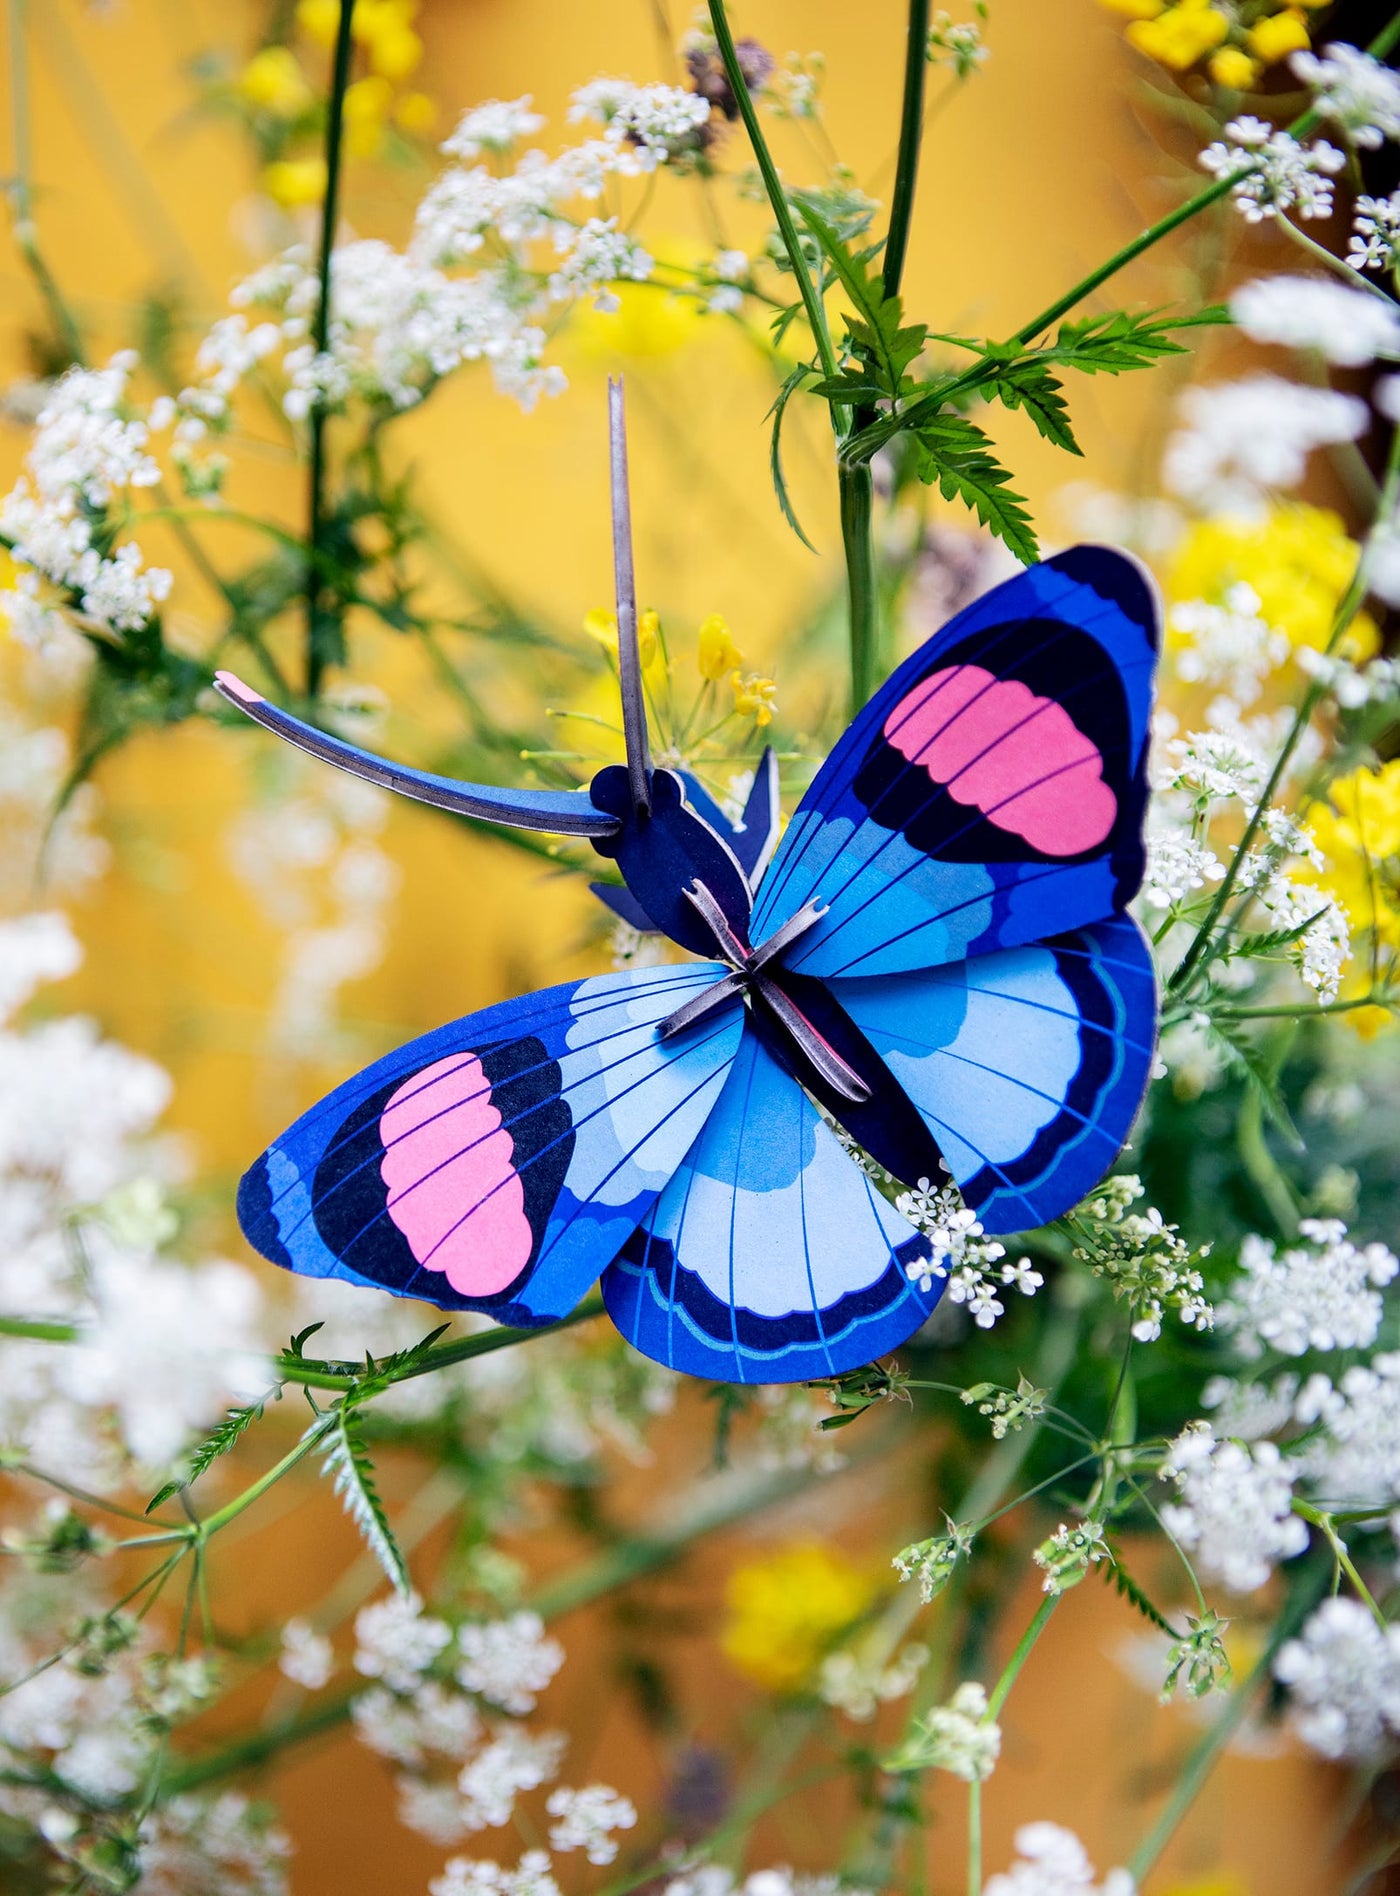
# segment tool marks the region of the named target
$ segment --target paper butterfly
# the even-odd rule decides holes
[[[1140,1104],[1151,1063],[1157,1006],[1149,947],[1124,906],[1138,888],[1157,613],[1151,585],[1135,561],[1107,548],[1078,547],[1022,572],[963,611],[899,667],[835,745],[778,844],[775,764],[766,756],[741,823],[733,827],[688,773],[650,766],[638,655],[620,386],[610,391],[620,670],[628,758],[576,792],[504,790],[421,774],[373,757],[299,722],[224,673],[219,688],[254,719],[320,758],[423,801],[503,824],[589,838],[626,881],[605,896],[630,922],[658,929],[698,960],[596,976],[503,1002],[429,1033],[345,1082],[274,1142],[243,1179],[237,1206],[247,1239],[274,1263],[532,1327],[565,1317],[600,1275],[608,1314],[637,1350],[692,1375],[736,1382],[785,1382],[840,1374],[898,1346],[926,1320],[943,1286],[923,1236],[877,1190],[831,1123],[901,1181],[953,1179],[988,1233],[1036,1227],[1072,1208],[1115,1162]]]

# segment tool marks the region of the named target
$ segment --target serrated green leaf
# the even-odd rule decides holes
[[[973,423],[958,414],[942,414],[925,423],[916,434],[920,449],[920,478],[931,484],[936,483],[946,499],[958,499],[972,507],[981,523],[1000,538],[1027,565],[1039,559],[1038,546],[1023,498],[1009,488],[1010,473],[996,460],[986,435]]]
[[[1066,452],[1079,455],[1081,450],[1074,435],[1060,382],[1042,362],[1024,361],[1012,365],[992,381],[985,392],[1008,408],[1024,410],[1041,436]]]
[[[922,350],[928,333],[926,324],[905,325],[900,296],[886,296],[880,275],[872,268],[873,249],[855,257],[809,198],[797,193],[793,202],[812,236],[816,239],[858,313],[846,322],[848,348],[861,357],[878,378],[880,395],[870,399],[898,399],[908,367]]]
[[[144,1512],[149,1515],[171,1498],[189,1487],[200,1478],[215,1461],[232,1449],[249,1427],[263,1416],[266,1398],[252,1405],[230,1408],[225,1417],[198,1446],[189,1457],[183,1475],[166,1483],[148,1502]]]
[[[1213,1016],[1210,1021],[1211,1030],[1231,1052],[1250,1090],[1255,1093],[1265,1114],[1282,1134],[1301,1152],[1306,1147],[1279,1090],[1276,1073],[1251,1039],[1227,1020]]]
[[[1111,1581],[1120,1596],[1129,1602],[1137,1612],[1159,1630],[1176,1639],[1179,1635],[1171,1623],[1120,1563],[1115,1552],[1101,1570],[1105,1578]]]
[[[1295,944],[1319,921],[1327,915],[1330,904],[1323,904],[1313,914],[1290,928],[1258,933],[1232,938],[1221,952],[1221,959],[1258,957]]]
[[[404,1597],[412,1590],[406,1563],[397,1543],[378,1492],[372,1459],[358,1430],[356,1404],[340,1403],[323,1453],[323,1468],[332,1478],[333,1489],[395,1589]]]
[[[1089,374],[1117,374],[1145,367],[1166,356],[1186,353],[1186,345],[1173,339],[1172,331],[1230,321],[1229,312],[1222,306],[1213,306],[1191,315],[1163,314],[1159,309],[1135,315],[1121,310],[1062,324],[1053,345],[1035,352],[1040,360],[1057,362]]]
[[[792,505],[781,458],[781,429],[788,402],[812,371],[805,363],[794,368],[785,380],[769,411],[772,424],[770,443],[770,470],[779,506],[784,518],[804,546],[813,552],[817,551],[803,529]]]

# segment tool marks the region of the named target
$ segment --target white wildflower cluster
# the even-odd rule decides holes
[[[844,1648],[826,1655],[817,1674],[817,1692],[822,1700],[857,1723],[871,1722],[880,1705],[907,1696],[914,1688],[929,1657],[928,1648],[912,1642],[899,1650],[891,1660],[876,1652]]]
[[[1256,807],[1267,777],[1266,762],[1244,732],[1230,729],[1206,729],[1168,740],[1162,748],[1162,762],[1157,774],[1160,788],[1182,793],[1200,816],[1208,815],[1215,804],[1238,800],[1249,813]]]
[[[1201,1571],[1236,1593],[1250,1592],[1264,1585],[1277,1564],[1306,1550],[1309,1530],[1292,1511],[1293,1477],[1276,1444],[1266,1441],[1247,1446],[1235,1441],[1217,1439],[1210,1424],[1202,1421],[1190,1426],[1170,1444],[1160,1478],[1175,1481],[1179,1499],[1162,1507],[1162,1521],[1174,1538],[1193,1555]]]
[[[1260,615],[1260,599],[1252,587],[1242,582],[1232,585],[1219,603],[1199,599],[1179,602],[1168,613],[1168,628],[1180,645],[1175,661],[1176,674],[1187,684],[1220,686],[1241,706],[1253,703],[1259,696],[1265,679],[1286,660],[1291,649],[1286,635],[1269,626]]]
[[[637,1812],[632,1802],[605,1785],[593,1785],[580,1790],[561,1787],[550,1794],[545,1807],[553,1820],[549,1833],[550,1847],[561,1854],[582,1849],[588,1861],[597,1866],[607,1865],[617,1858],[619,1845],[614,1832],[633,1828],[637,1821]]]
[[[1102,1526],[1098,1522],[1088,1520],[1072,1525],[1062,1524],[1033,1553],[1032,1559],[1044,1574],[1042,1589],[1047,1594],[1058,1595],[1080,1583],[1086,1576],[1090,1567],[1111,1557]]]
[[[1225,125],[1223,140],[1215,141],[1199,154],[1200,165],[1217,179],[1234,179],[1231,194],[1246,221],[1255,223],[1292,213],[1305,220],[1329,218],[1333,207],[1333,178],[1345,166],[1345,154],[1323,139],[1305,147],[1289,132],[1275,129],[1269,122],[1247,114]]]
[[[1133,1896],[1136,1885],[1128,1871],[1118,1868],[1109,1871],[1101,1883],[1096,1880],[1096,1872],[1080,1840],[1073,1832],[1045,1820],[1020,1827],[1015,1834],[1016,1859],[1008,1871],[993,1875],[985,1885],[983,1896]]]
[[[143,628],[170,591],[173,576],[163,568],[147,568],[135,541],[116,542],[121,514],[132,490],[157,484],[160,471],[149,453],[147,422],[125,414],[127,384],[137,358],[129,351],[114,356],[106,369],[71,369],[54,384],[38,414],[23,473],[0,507],[0,526],[19,571],[15,588],[0,595],[0,602],[21,641],[38,646],[48,644],[63,626],[60,608],[75,609],[101,633],[115,635]]]
[[[278,1664],[283,1676],[308,1690],[320,1690],[329,1682],[334,1670],[334,1651],[330,1640],[304,1619],[294,1618],[285,1623],[282,1631],[281,1648]]]
[[[1367,53],[1345,42],[1326,45],[1321,56],[1309,49],[1294,53],[1290,62],[1294,74],[1313,90],[1316,112],[1338,125],[1353,145],[1365,149],[1378,149],[1388,140],[1400,139],[1400,76]]]
[[[1365,194],[1359,195],[1355,202],[1353,232],[1349,240],[1347,262],[1357,271],[1393,268],[1400,253],[1400,189],[1384,199]]]
[[[170,1082],[161,1068],[100,1037],[91,1021],[62,1016],[24,1030],[0,1015],[0,1310],[70,1320],[80,1325],[80,1340],[60,1351],[21,1339],[0,1339],[0,1441],[87,1484],[106,1485],[119,1479],[128,1456],[147,1467],[164,1467],[194,1432],[210,1425],[229,1401],[250,1400],[267,1389],[262,1296],[255,1276],[237,1264],[215,1261],[192,1268],[159,1255],[175,1224],[148,1172],[155,1156],[142,1147],[169,1099]],[[0,924],[0,994],[9,1013],[42,982],[73,972],[81,952],[61,915],[35,915]]]
[[[1198,1266],[1209,1253],[1209,1245],[1194,1251],[1154,1206],[1138,1213],[1130,1208],[1144,1196],[1144,1187],[1135,1174],[1119,1174],[1103,1182],[1080,1209],[1088,1227],[1089,1241],[1075,1248],[1073,1256],[1109,1282],[1115,1297],[1128,1303],[1133,1338],[1147,1343],[1160,1337],[1164,1312],[1174,1310],[1186,1326],[1208,1331],[1213,1323],[1213,1309],[1204,1296],[1204,1281]]]
[[[192,1890],[205,1889],[246,1896],[286,1896],[289,1887],[286,1866],[292,1852],[291,1840],[255,1804],[238,1792],[224,1792],[211,1796],[181,1795],[162,1802],[142,1823],[139,1841],[142,1896],[191,1896]]]
[[[1146,861],[1141,893],[1143,901],[1152,908],[1166,910],[1186,901],[1194,892],[1223,879],[1225,866],[1210,848],[1187,830],[1168,825],[1159,819],[1150,822],[1145,833]]]
[[[1393,1749],[1400,1738],[1400,1627],[1380,1628],[1370,1610],[1357,1599],[1335,1596],[1315,1609],[1298,1637],[1284,1644],[1274,1662],[1274,1676],[1287,1688],[1295,1731],[1313,1749],[1328,1758],[1370,1761]]]
[[[934,1708],[917,1720],[887,1768],[893,1771],[941,1769],[969,1783],[984,1781],[992,1775],[1000,1755],[1002,1739],[1000,1727],[988,1715],[988,1697],[981,1684],[970,1681],[959,1686],[946,1704]]]
[[[871,1896],[871,1892],[852,1885],[834,1876],[800,1874],[783,1866],[755,1871],[740,1879],[731,1870],[719,1865],[702,1865],[669,1880],[661,1891],[661,1896]]]
[[[1233,382],[1188,388],[1178,403],[1184,424],[1168,440],[1163,459],[1163,480],[1170,492],[1204,512],[1258,516],[1269,493],[1291,489],[1304,477],[1308,456],[1317,448],[1358,438],[1369,424],[1369,410],[1358,398],[1333,390],[1299,386],[1273,374],[1257,373]]]
[[[1240,287],[1230,299],[1230,310],[1238,326],[1256,342],[1315,350],[1335,366],[1358,367],[1400,354],[1400,308],[1376,296],[1326,277],[1279,275],[1254,280]]]
[[[429,1882],[430,1896],[561,1896],[559,1887],[552,1875],[549,1854],[541,1849],[525,1851],[514,1871],[491,1861],[456,1857],[449,1860],[441,1874]]]
[[[1254,898],[1265,919],[1267,930],[1297,934],[1287,950],[1303,982],[1324,1000],[1334,1000],[1339,990],[1341,975],[1351,953],[1350,922],[1344,906],[1312,884],[1300,884],[1276,868],[1253,887]],[[1248,886],[1242,874],[1241,886]]]
[[[1216,1313],[1220,1328],[1230,1333],[1241,1355],[1252,1361],[1269,1349],[1295,1357],[1312,1350],[1368,1348],[1376,1340],[1382,1315],[1380,1288],[1395,1280],[1400,1264],[1392,1252],[1378,1241],[1359,1249],[1349,1238],[1344,1224],[1336,1220],[1304,1220],[1299,1229],[1303,1242],[1279,1252],[1273,1241],[1251,1234],[1244,1239],[1240,1254],[1241,1275]]]
[[[1003,1440],[1008,1432],[1017,1433],[1028,1421],[1037,1420],[1045,1414],[1049,1393],[1037,1387],[1022,1373],[1014,1390],[989,1383],[980,1383],[964,1388],[960,1399],[966,1406],[975,1406],[979,1414],[991,1421],[993,1440]]]
[[[979,21],[955,22],[946,9],[938,8],[931,15],[927,46],[927,58],[931,64],[946,64],[958,79],[965,79],[982,67],[991,55],[982,35],[982,26]]]
[[[922,1600],[927,1604],[947,1585],[960,1561],[966,1558],[972,1547],[973,1537],[970,1531],[945,1516],[948,1533],[908,1545],[893,1557],[892,1563],[902,1582],[917,1580]]]
[[[362,1742],[397,1764],[400,1818],[406,1825],[444,1846],[511,1821],[518,1798],[555,1778],[566,1742],[561,1733],[532,1731],[514,1720],[530,1711],[564,1659],[558,1643],[545,1637],[538,1615],[522,1612],[493,1623],[468,1622],[455,1631],[445,1620],[427,1612],[418,1596],[392,1597],[363,1609],[356,1619],[355,1669],[377,1683],[354,1699],[353,1718]],[[571,1835],[594,1822],[584,1843],[554,1846],[604,1848],[602,1789],[596,1786],[569,1822],[567,1802],[557,1814]]]
[[[1333,1506],[1374,1506],[1400,1499],[1400,1352],[1381,1352],[1368,1363],[1350,1366],[1336,1382],[1319,1373],[1308,1378],[1298,1392],[1294,1411],[1296,1420],[1308,1429],[1321,1425],[1296,1454],[1299,1468],[1322,1501]]]
[[[1295,655],[1299,668],[1326,690],[1343,710],[1357,710],[1370,705],[1388,704],[1400,697],[1400,662],[1380,656],[1359,666],[1341,654],[1327,654],[1315,648],[1304,646]],[[1373,542],[1371,589],[1388,603],[1400,603],[1400,534]],[[1390,556],[1385,562],[1378,558],[1378,553]]]
[[[1285,1374],[1268,1383],[1241,1381],[1223,1374],[1210,1378],[1203,1387],[1201,1404],[1214,1415],[1216,1434],[1251,1441],[1281,1433],[1293,1423],[1299,1383],[1297,1375]]]
[[[949,1301],[965,1306],[978,1328],[991,1328],[1006,1309],[997,1292],[1011,1286],[1030,1297],[1045,1281],[1024,1258],[1013,1264],[1001,1264],[1006,1248],[984,1234],[982,1225],[951,1181],[934,1186],[928,1178],[919,1178],[916,1189],[900,1192],[895,1201],[896,1209],[930,1241],[930,1254],[905,1266],[910,1279],[926,1292],[936,1278],[946,1278]]]
[[[587,297],[603,309],[616,307],[615,284],[650,278],[654,261],[616,218],[595,210],[611,181],[641,177],[700,150],[711,110],[708,100],[684,89],[604,78],[576,91],[569,117],[600,122],[603,133],[551,156],[517,147],[544,125],[527,99],[488,102],[466,113],[442,148],[452,164],[432,183],[417,209],[412,237],[402,252],[375,238],[342,242],[331,253],[330,329],[324,351],[314,344],[320,290],[314,259],[306,247],[295,247],[236,287],[233,314],[216,324],[199,352],[196,381],[175,401],[176,447],[188,458],[196,443],[226,427],[237,384],[259,363],[281,369],[284,410],[293,421],[355,399],[393,411],[415,406],[441,378],[470,362],[489,363],[497,387],[527,408],[566,385],[562,369],[543,360],[548,336],[569,308]],[[217,469],[205,462],[201,476],[205,492],[217,484]]]

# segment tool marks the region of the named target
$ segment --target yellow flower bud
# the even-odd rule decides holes
[[[615,657],[618,650],[618,633],[616,617],[614,613],[603,608],[593,608],[586,613],[582,622],[582,629],[586,635]]]
[[[1250,29],[1248,37],[1251,50],[1264,65],[1273,65],[1296,51],[1307,49],[1310,43],[1309,29],[1302,12],[1291,9],[1259,21]]]
[[[299,0],[296,10],[297,25],[309,36],[327,49],[334,44],[340,16],[340,0]]]
[[[375,73],[396,82],[406,79],[419,66],[423,53],[423,44],[417,33],[406,25],[395,25],[372,38],[369,47],[370,64]]]
[[[270,45],[261,49],[245,66],[237,82],[238,93],[253,108],[281,119],[292,120],[310,105],[313,93],[292,51],[283,45]]]
[[[1221,48],[1211,59],[1208,69],[1211,79],[1221,86],[1240,91],[1250,90],[1257,78],[1259,69],[1255,61],[1239,48],[1231,46]]]
[[[361,157],[372,156],[378,149],[392,100],[392,91],[386,79],[376,76],[370,76],[348,85],[344,98],[344,130],[346,150],[353,155]]]
[[[272,199],[284,208],[291,209],[319,203],[324,197],[326,185],[326,168],[324,158],[316,156],[302,159],[276,161],[265,167],[261,175],[263,188]]]
[[[732,640],[727,623],[720,615],[712,614],[703,621],[698,629],[697,648],[697,665],[702,677],[711,683],[717,683],[740,663],[742,656]]]
[[[395,104],[393,117],[400,130],[410,137],[426,137],[432,134],[437,122],[438,112],[436,102],[425,93],[415,91],[402,95]]]
[[[658,613],[653,609],[646,609],[640,613],[638,620],[638,643],[640,664],[645,669],[653,668],[660,654],[660,622]]]
[[[1100,0],[1100,4],[1110,11],[1135,20],[1148,20],[1156,18],[1164,9],[1164,0]]]
[[[737,668],[731,675],[730,682],[736,712],[742,716],[752,716],[759,727],[763,728],[771,723],[776,707],[775,700],[776,686],[774,680],[757,673],[743,675]]]
[[[1182,0],[1172,10],[1152,19],[1135,21],[1127,29],[1126,37],[1139,50],[1172,70],[1183,71],[1195,64],[1204,54],[1219,46],[1228,37],[1229,21],[1204,0]]]

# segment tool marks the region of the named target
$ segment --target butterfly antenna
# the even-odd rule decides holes
[[[612,523],[617,610],[619,667],[628,777],[633,806],[640,815],[651,811],[651,771],[639,645],[627,457],[623,385],[620,377],[609,379],[609,421]]]

